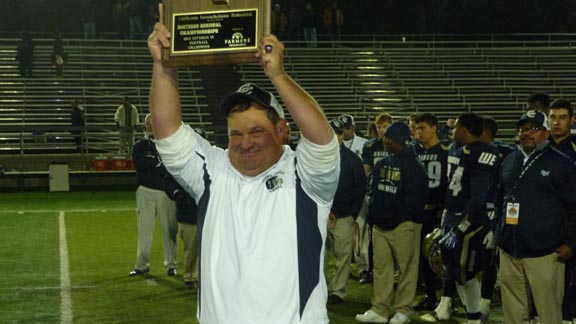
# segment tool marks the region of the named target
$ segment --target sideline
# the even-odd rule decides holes
[[[60,271],[61,307],[60,320],[61,324],[73,324],[72,308],[71,291],[70,282],[69,263],[66,232],[65,219],[65,211],[59,211],[59,239],[60,261]]]

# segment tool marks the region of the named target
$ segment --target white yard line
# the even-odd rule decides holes
[[[110,212],[135,211],[135,208],[112,208],[110,209],[75,209],[63,210],[66,212],[101,212],[103,213]],[[0,210],[0,214],[5,213],[13,214],[15,213],[19,214],[30,213],[57,213],[62,212],[62,210],[44,209],[32,209],[28,210]]]
[[[61,299],[61,324],[73,324],[71,290],[69,266],[66,231],[65,220],[65,211],[59,211],[59,237],[60,259],[60,277]]]

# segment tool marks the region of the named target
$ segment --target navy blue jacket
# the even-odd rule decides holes
[[[396,154],[392,154],[379,161],[375,166],[372,173],[372,183],[368,217],[368,222],[386,230],[390,230],[395,228],[400,224],[406,221],[410,221],[422,223],[424,212],[424,207],[428,197],[428,178],[422,162],[420,161],[412,148],[408,148]]]
[[[523,154],[519,149],[508,155],[502,163],[500,171],[501,187],[497,212],[499,218],[497,234],[499,247],[515,258],[540,257],[554,252],[559,245],[566,243],[576,252],[576,166],[563,154],[549,144],[532,154],[527,162],[523,164]],[[518,225],[505,225],[506,204],[513,201],[519,204],[519,216]],[[525,174],[518,180],[521,173],[526,168]]]
[[[162,163],[154,142],[151,139],[143,138],[134,145],[132,156],[137,174],[138,185],[153,189],[165,191],[167,187],[167,181],[172,178]]]
[[[567,155],[572,161],[576,163],[576,136],[573,135],[568,137],[559,143],[556,143],[552,141],[551,144],[553,146],[563,153]]]
[[[343,145],[340,145],[340,162],[341,168],[337,191],[336,192],[331,210],[331,212],[335,214],[337,218],[342,218],[350,216],[357,217],[361,209],[366,191],[366,178],[361,159],[352,151]]]

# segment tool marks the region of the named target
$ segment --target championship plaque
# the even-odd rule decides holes
[[[242,63],[249,62],[256,62],[255,54],[261,38],[270,32],[270,21],[271,9],[270,0],[163,0],[164,11],[163,24],[171,31],[171,47],[164,51],[164,64],[173,67],[180,66]]]

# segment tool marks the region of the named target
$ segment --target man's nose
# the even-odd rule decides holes
[[[249,134],[244,134],[242,138],[241,147],[246,150],[247,149],[249,149],[253,144],[252,136]]]

